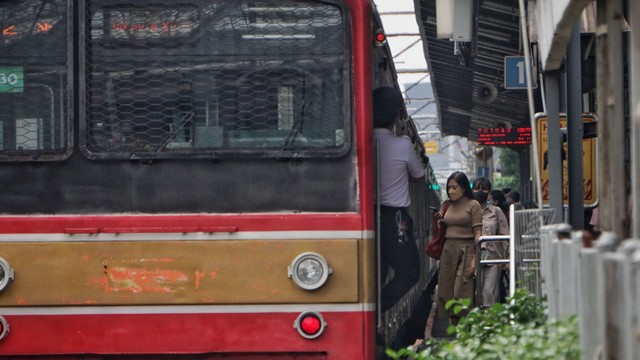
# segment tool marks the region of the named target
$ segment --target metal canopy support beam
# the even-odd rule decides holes
[[[633,219],[632,223],[631,236],[636,239],[640,238],[640,1],[634,0],[629,0],[629,20],[631,27],[629,47],[630,60],[629,64],[630,68],[630,107],[632,116],[631,149],[632,193],[632,199],[633,209],[631,219]]]
[[[560,71],[552,71],[544,74],[545,80],[545,96],[547,107],[547,131],[548,137],[547,142],[548,146],[547,153],[547,166],[549,177],[548,181],[549,195],[549,206],[562,216],[564,215],[563,206],[563,190],[562,139],[559,116],[560,110]]]
[[[537,131],[537,127],[535,123],[535,116],[533,90],[533,79],[531,71],[531,56],[529,46],[528,28],[527,27],[528,17],[525,6],[524,0],[519,0],[520,26],[520,34],[522,38],[522,44],[524,44],[525,71],[527,88],[527,95],[529,115],[529,119],[532,131],[532,148],[534,168],[534,174],[533,178],[536,189],[537,198],[536,201],[541,210],[543,207],[543,199],[541,183],[541,177],[540,162],[538,157],[538,153],[535,149],[539,146],[539,141]]]
[[[568,174],[569,218],[569,222],[574,230],[584,229],[584,193],[583,148],[582,102],[581,85],[581,51],[580,28],[580,17],[574,25],[566,56],[567,70],[567,120],[568,142],[568,164],[569,170]]]

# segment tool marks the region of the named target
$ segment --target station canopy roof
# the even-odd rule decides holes
[[[520,33],[520,22],[518,0],[493,0],[473,1],[473,25],[471,42],[455,42],[448,39],[438,39],[436,29],[436,0],[415,0],[417,18],[421,31],[425,55],[431,76],[431,81],[438,110],[439,124],[443,135],[458,135],[477,142],[479,128],[512,127],[530,127],[527,90],[521,89],[505,88],[505,56],[523,56],[522,43]],[[534,89],[535,109],[542,109],[540,97],[540,86]],[[535,53],[530,54],[535,60]],[[533,76],[537,73],[534,67]]]

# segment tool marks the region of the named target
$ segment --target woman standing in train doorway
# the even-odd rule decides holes
[[[443,317],[448,314],[450,323],[454,325],[458,323],[460,317],[465,316],[467,312],[454,314],[452,309],[446,311],[445,304],[452,299],[470,299],[472,308],[475,291],[475,244],[482,234],[482,209],[480,205],[474,198],[468,177],[463,172],[453,172],[447,180],[447,192],[450,204],[443,218],[438,219],[446,224],[446,239],[439,263],[438,292],[438,316]]]

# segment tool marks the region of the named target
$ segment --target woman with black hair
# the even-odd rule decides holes
[[[489,199],[491,205],[495,206],[501,209],[505,216],[509,221],[509,205],[507,204],[506,197],[502,191],[498,190],[493,190],[489,192],[489,194],[488,201]]]
[[[447,192],[450,203],[443,217],[441,213],[437,213],[438,219],[446,225],[446,241],[440,259],[438,285],[438,313],[440,318],[448,314],[450,323],[456,325],[461,316],[465,316],[466,312],[454,314],[453,309],[446,310],[445,305],[450,299],[462,299],[467,298],[471,300],[473,305],[475,290],[475,244],[482,235],[482,209],[479,203],[475,199],[467,176],[461,172],[453,172],[447,180]]]

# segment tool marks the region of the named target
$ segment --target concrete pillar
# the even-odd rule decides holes
[[[596,46],[597,80],[598,96],[598,139],[599,167],[598,176],[600,209],[599,213],[601,230],[611,231],[622,236],[624,232],[624,222],[626,215],[626,201],[625,166],[624,102],[622,28],[621,20],[623,17],[622,0],[598,0],[598,20]]]

